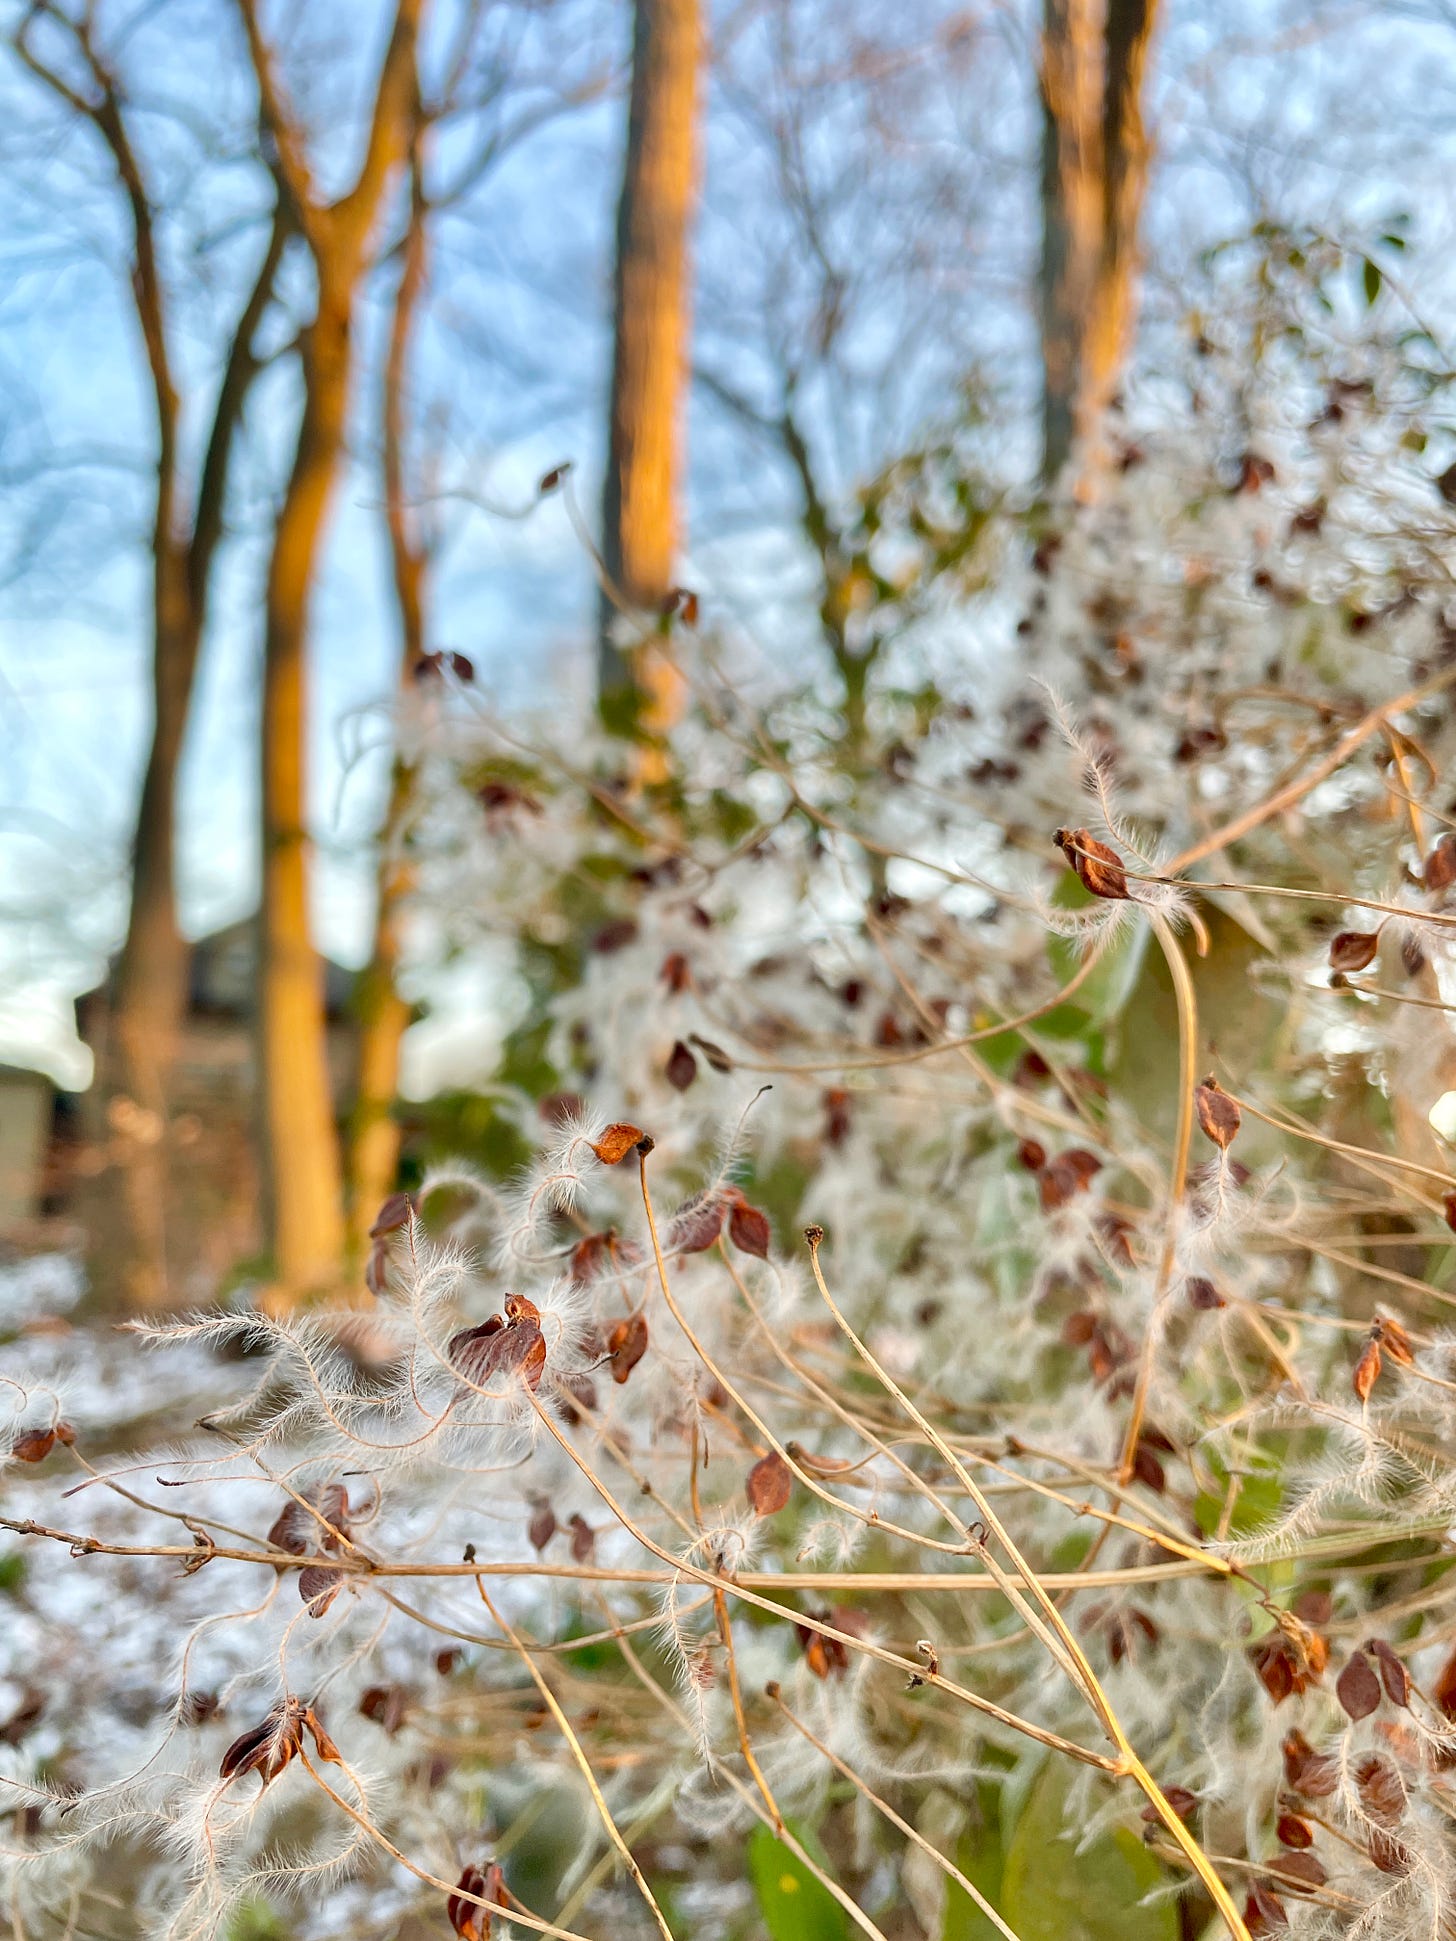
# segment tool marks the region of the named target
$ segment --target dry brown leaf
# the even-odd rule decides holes
[[[636,1147],[644,1135],[640,1128],[625,1122],[615,1122],[606,1128],[598,1140],[591,1142],[591,1149],[599,1161],[605,1165],[615,1166]]]
[[[781,1511],[790,1500],[793,1481],[792,1472],[781,1454],[772,1449],[749,1470],[745,1485],[748,1500],[755,1513],[765,1517]]]

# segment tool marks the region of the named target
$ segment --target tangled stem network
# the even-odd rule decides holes
[[[959,698],[952,669],[932,710],[888,679],[853,750],[819,694],[728,681],[717,641],[672,633],[695,698],[647,785],[615,742],[504,727],[465,685],[403,721],[419,789],[400,839],[453,947],[503,943],[532,1003],[490,1109],[515,1168],[449,1161],[380,1210],[365,1300],[347,1311],[216,1311],[134,1327],[121,1355],[153,1349],[175,1438],[158,1454],[49,1334],[15,1344],[5,1374],[6,1519],[29,1570],[3,1670],[25,1687],[0,1740],[6,1909],[21,1935],[95,1931],[125,1853],[131,1902],[159,1936],[219,1934],[250,1897],[299,1898],[320,1934],[425,1911],[479,1941],[499,1920],[545,1934],[732,1934],[743,1904],[692,1892],[741,1881],[743,1838],[869,1936],[935,1931],[963,1900],[1012,1941],[1065,1852],[1129,1937],[1208,1932],[1441,1938],[1452,1932],[1456,1666],[1451,1581],[1455,1175],[1429,1114],[1455,1083],[1456,670],[1448,591],[1427,523],[1382,514],[1366,484],[1396,409],[1376,370],[1367,417],[1274,422],[1269,465],[1151,435],[1046,549],[1009,512],[991,535],[1042,684]],[[548,1800],[569,1820],[548,1864],[516,1865]]]

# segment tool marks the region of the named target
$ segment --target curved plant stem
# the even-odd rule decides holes
[[[880,1382],[921,1427],[956,1474],[990,1532],[1003,1547],[1024,1584],[1041,1606],[1065,1651],[1056,1657],[1071,1659],[1076,1681],[1117,1750],[1116,1773],[1134,1779],[1208,1891],[1235,1941],[1252,1941],[1249,1932],[1232,1898],[1191,1832],[1183,1823],[1154,1778],[1135,1753],[1101,1685],[1057,1605],[1023,1557],[988,1500],[948,1444],[862,1342],[830,1295],[818,1258],[823,1230],[813,1226],[807,1230],[811,1267],[820,1293],[845,1335]],[[990,1564],[988,1546],[982,1545],[982,1553]]]
[[[830,1763],[861,1792],[863,1796],[911,1842],[927,1854],[935,1865],[960,1887],[1007,1941],[1021,1941],[1019,1937],[970,1879],[946,1856],[870,1788],[854,1768],[841,1759],[792,1711],[772,1688],[770,1694],[787,1720]]]
[[[363,1814],[338,1793],[310,1760],[306,1751],[300,1747],[298,1755],[304,1767],[320,1790],[401,1866],[424,1883],[490,1913],[506,1914],[501,1907],[419,1866],[393,1843]],[[510,1917],[534,1931],[561,1941],[591,1941],[588,1937],[534,1915],[512,1896]]]
[[[1173,1158],[1170,1170],[1164,1236],[1140,1358],[1133,1401],[1121,1457],[1119,1480],[1126,1485],[1132,1475],[1144,1421],[1163,1304],[1167,1298],[1176,1257],[1178,1233],[1186,1188],[1194,1106],[1194,1064],[1197,1042],[1197,1011],[1195,991],[1187,963],[1169,924],[1161,915],[1153,914],[1149,920],[1169,968],[1177,1005],[1179,1040],[1179,1085]]]
[[[1403,712],[1456,682],[1456,668],[1448,667],[1428,680],[1370,711],[1311,769],[1172,859],[1167,868],[1172,875],[1244,836],[1281,811],[1299,801],[1351,757],[1371,736],[1384,730],[1393,715]]]
[[[481,1599],[492,1618],[521,1658],[543,1701],[551,1712],[568,1745],[586,1784],[609,1838],[621,1855],[651,1913],[664,1941],[675,1941],[649,1884],[615,1821],[576,1734],[544,1676],[514,1630],[492,1602],[481,1579],[477,1586]]]

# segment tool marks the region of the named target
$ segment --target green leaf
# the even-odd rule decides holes
[[[1277,1467],[1271,1465],[1259,1470],[1252,1465],[1240,1478],[1240,1485],[1229,1522],[1227,1535],[1235,1537],[1250,1534],[1260,1529],[1278,1515],[1283,1502],[1283,1487]],[[1212,1536],[1220,1529],[1229,1474],[1220,1457],[1215,1452],[1206,1452],[1205,1457],[1209,1469],[1221,1486],[1218,1492],[1200,1492],[1195,1500],[1193,1515],[1205,1536]]]
[[[1382,273],[1378,265],[1369,256],[1363,259],[1363,269],[1362,273],[1364,293],[1367,305],[1373,305],[1378,297],[1382,286]]]
[[[848,1921],[844,1910],[800,1860],[764,1826],[756,1827],[748,1842],[749,1867],[762,1919],[771,1941],[848,1941]],[[806,1851],[814,1852],[811,1836],[797,1825],[792,1831]]]
[[[1072,1008],[1099,1022],[1110,1022],[1121,1014],[1138,982],[1151,934],[1147,922],[1138,921],[1125,925],[1121,934],[1102,946],[1096,968],[1058,1011]],[[1048,954],[1052,969],[1062,983],[1069,982],[1085,958],[1085,949],[1070,940],[1053,935],[1048,938]],[[1094,902],[1070,870],[1058,882],[1051,899],[1057,907],[1079,909],[1091,907]],[[1050,1030],[1056,1011],[1038,1023],[1041,1030]]]
[[[1178,1909],[1170,1898],[1144,1905],[1144,1896],[1168,1879],[1162,1866],[1130,1829],[1117,1829],[1079,1850],[1075,1827],[1066,1808],[1071,1775],[1058,1763],[1045,1766],[1020,1815],[1006,1855],[1000,1910],[1023,1941],[1179,1941]]]
[[[288,1931],[278,1913],[264,1900],[250,1895],[238,1905],[229,1920],[225,1932],[227,1941],[285,1941]]]
[[[1005,1853],[1001,1837],[999,1789],[983,1784],[979,1789],[983,1812],[982,1824],[966,1832],[957,1843],[954,1859],[961,1872],[973,1883],[993,1906],[1000,1910],[1005,1860]],[[941,1941],[1004,1941],[997,1930],[963,1888],[949,1882]]]

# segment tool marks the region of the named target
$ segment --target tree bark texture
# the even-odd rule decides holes
[[[1043,365],[1043,475],[1049,481],[1057,478],[1075,453],[1089,478],[1102,462],[1101,429],[1129,356],[1135,324],[1139,259],[1137,238],[1151,154],[1141,101],[1158,0],[1044,0],[1041,82],[1043,125],[1041,190],[1043,235],[1039,296]]]
[[[599,686],[604,698],[637,692],[644,728],[668,726],[678,710],[679,679],[661,645],[622,647],[614,635],[619,600],[631,614],[658,617],[672,589],[680,533],[679,500],[690,333],[690,240],[696,194],[696,142],[702,27],[697,0],[636,0],[626,159],[617,218],[613,358],[602,526],[606,588],[600,609]]]

